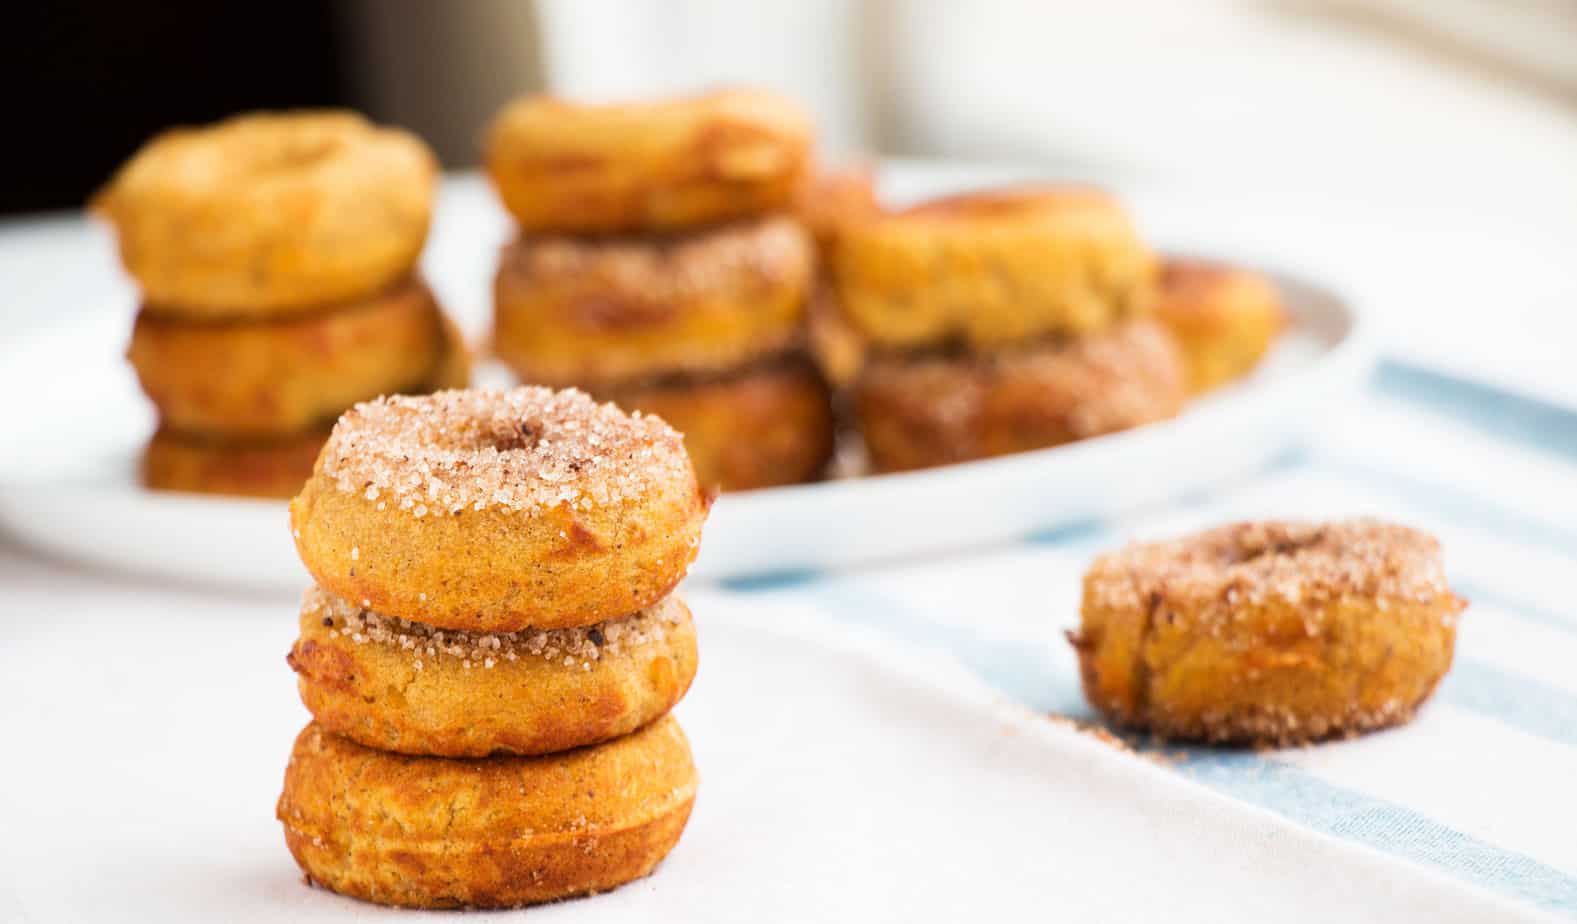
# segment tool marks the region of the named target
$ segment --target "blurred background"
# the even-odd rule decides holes
[[[995,161],[1112,186],[1135,202],[1143,223],[1148,192],[1186,198],[1187,240],[1212,247],[1207,230],[1236,231],[1229,245],[1264,240],[1266,261],[1291,261],[1345,283],[1341,271],[1363,267],[1362,295],[1382,311],[1391,350],[1577,403],[1577,377],[1568,373],[1577,275],[1577,0],[1116,0],[1100,4],[1034,0],[469,0],[362,0],[221,4],[188,0],[133,4],[62,0],[16,6],[0,36],[13,102],[0,214],[76,208],[148,136],[169,124],[203,122],[255,108],[345,104],[419,132],[454,170],[476,164],[482,130],[504,100],[541,89],[586,99],[638,99],[728,82],[764,84],[794,95],[816,112],[829,158],[853,152]],[[51,260],[49,226],[35,223],[9,274],[22,278]],[[1485,350],[1485,312],[1493,319],[1493,351]],[[6,305],[6,317],[24,316],[25,305]]]
[[[1577,196],[1577,0],[1121,0],[1100,4],[1030,0],[766,0],[744,4],[726,0],[352,0],[250,4],[178,2],[121,4],[67,0],[17,6],[0,38],[21,117],[3,156],[10,165],[0,208],[12,212],[76,206],[149,134],[172,123],[207,121],[248,108],[341,104],[418,131],[453,168],[475,164],[480,130],[505,99],[540,88],[588,98],[647,96],[733,81],[760,82],[791,93],[816,110],[829,149],[1015,161],[1116,179],[1285,184],[1413,199],[1442,196],[1469,206],[1573,217]]]

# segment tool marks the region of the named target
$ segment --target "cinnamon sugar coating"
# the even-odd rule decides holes
[[[1407,722],[1451,665],[1457,619],[1467,604],[1447,586],[1438,543],[1425,533],[1381,521],[1362,519],[1322,524],[1299,522],[1238,523],[1173,540],[1135,545],[1098,557],[1085,576],[1081,630],[1069,637],[1079,654],[1086,694],[1092,704],[1119,723],[1171,738],[1225,743],[1287,745]]]
[[[1048,447],[1117,431],[1176,416],[1186,400],[1182,362],[1172,338],[1151,320],[1138,320],[1064,342],[1038,342],[1016,349],[984,354],[875,356],[868,359],[854,389],[855,407],[873,466],[880,471],[903,471]]]
[[[495,351],[524,381],[550,385],[603,386],[677,372],[716,373],[774,354],[797,340],[815,267],[815,251],[809,235],[790,217],[770,216],[686,233],[593,238],[546,235],[524,236],[503,248],[495,284]]]
[[[317,462],[313,476],[291,504],[292,527],[303,562],[323,588],[373,610],[447,629],[498,631],[587,625],[643,609],[662,599],[683,576],[695,554],[707,506],[678,434],[656,417],[625,414],[611,404],[598,404],[582,392],[523,387],[505,391],[447,391],[417,398],[385,398],[355,406],[341,418]]]
[[[454,757],[482,757],[497,753],[542,754],[588,745],[626,734],[665,715],[687,691],[697,666],[696,634],[687,606],[675,595],[635,614],[585,627],[496,633],[445,630],[370,611],[314,586],[305,596],[300,615],[300,634],[287,659],[296,672],[303,702],[324,728],[379,750]]]

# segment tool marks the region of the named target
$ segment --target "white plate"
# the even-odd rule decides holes
[[[1284,450],[1357,389],[1373,360],[1372,340],[1353,305],[1315,281],[1268,268],[1282,288],[1295,322],[1254,376],[1195,403],[1178,419],[1072,445],[933,470],[727,495],[715,504],[694,576],[716,578],[775,571],[828,568],[1000,542],[1084,518],[1113,514],[1243,476]],[[0,526],[40,549],[80,561],[162,577],[294,589],[306,580],[287,533],[283,503],[149,493],[136,482],[136,457],[154,421],[122,356],[130,311],[106,309],[7,345],[0,357],[0,394],[29,397],[10,401],[4,424],[15,442],[0,446]],[[474,177],[448,185],[425,267],[445,302],[473,334],[485,325],[485,293],[496,244],[508,228]],[[883,175],[883,186],[907,198],[999,178],[1003,173],[905,165]],[[1198,239],[1210,240],[1211,212],[1202,211]],[[84,264],[106,255],[84,244]],[[1188,240],[1162,240],[1160,244],[1190,251]],[[1248,263],[1240,254],[1212,251],[1211,256]]]

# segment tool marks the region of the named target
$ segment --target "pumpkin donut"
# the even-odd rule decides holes
[[[302,700],[323,728],[379,750],[454,757],[482,757],[497,753],[542,754],[593,744],[626,734],[665,715],[687,691],[697,665],[696,635],[688,608],[675,594],[631,616],[586,627],[498,634],[442,630],[369,611],[314,587],[306,593],[300,616],[300,636],[286,659],[297,673]]]
[[[504,247],[495,284],[494,352],[526,382],[558,386],[621,382],[677,372],[717,372],[782,350],[797,339],[815,269],[814,247],[802,228],[786,217],[770,217],[681,235],[627,238],[524,237]]]
[[[240,441],[192,436],[161,427],[152,435],[142,452],[140,475],[143,486],[153,490],[272,499],[288,499],[296,494],[311,474],[316,459],[329,434],[328,428],[311,430],[277,439]]]
[[[149,489],[288,500],[298,493],[313,471],[314,464],[331,431],[325,426],[258,439],[183,432],[161,425],[144,449],[141,462],[141,481]],[[438,388],[464,388],[469,378],[470,356],[457,328],[447,317],[441,318],[443,348],[430,380],[412,390],[418,394]]]
[[[856,383],[865,364],[869,345],[865,338],[848,320],[839,307],[837,294],[834,287],[823,279],[815,288],[807,304],[805,330],[806,349],[828,382],[838,389],[847,389]]]
[[[356,405],[339,420],[302,492],[291,503],[291,521],[300,557],[322,588],[368,609],[444,629],[498,632],[583,626],[629,615],[656,604],[681,580],[696,553],[708,505],[678,434],[656,417],[629,416],[580,392],[521,386],[512,390],[446,391],[423,397],[392,397]]]
[[[176,430],[258,439],[326,427],[351,404],[385,394],[424,390],[446,349],[440,311],[426,285],[413,277],[385,292],[343,305],[334,311],[265,322],[199,322],[163,316],[146,307],[138,315],[127,354],[164,425]]]
[[[438,169],[432,152],[413,134],[372,125],[359,115],[338,110],[241,115],[207,127],[175,129],[155,137],[121,168],[92,205],[115,226],[122,260],[158,313],[199,319],[276,317],[309,312],[381,291],[411,271],[426,240]]]
[[[1437,541],[1426,533],[1370,519],[1322,524],[1295,522],[1238,523],[1173,540],[1135,545],[1098,557],[1084,577],[1081,629],[1069,637],[1078,653],[1086,696],[1095,707],[1120,724],[1174,739],[1236,744],[1287,745],[1406,723],[1451,666],[1457,621],[1466,604],[1447,585]]]
[[[1077,187],[1046,186],[1001,189],[939,199],[844,227],[835,246],[833,268],[842,308],[852,324],[876,346],[910,348],[959,342],[974,348],[1001,346],[1045,335],[1091,332],[1150,306],[1156,262],[1121,205],[1102,191]]]
[[[599,394],[628,409],[656,415],[680,431],[703,488],[735,491],[807,482],[820,477],[833,451],[834,425],[828,385],[809,360],[799,354],[790,354],[712,378],[678,377],[608,390]]]
[[[808,165],[814,130],[807,114],[793,101],[764,90],[726,89],[691,97],[637,104],[583,105],[539,95],[511,103],[493,121],[486,143],[486,166],[505,206],[525,232],[606,233],[691,228],[788,207]]]
[[[1182,349],[1189,372],[1190,391],[1196,395],[1247,374],[1259,361],[1287,323],[1287,315],[1276,288],[1264,276],[1242,269],[1197,260],[1169,259],[1163,266],[1155,316],[1172,331]]]
[[[1125,322],[1106,332],[1000,352],[957,355],[879,355],[869,359],[853,391],[856,414],[874,469],[887,472],[922,468],[1048,447],[1126,429],[1177,415],[1186,399],[1184,371],[1177,348],[1165,330],[1151,320]]]
[[[829,259],[844,228],[875,218],[883,212],[877,198],[874,172],[867,164],[817,170],[801,185],[793,205],[793,213],[812,235],[824,259]]]
[[[370,749],[310,723],[296,739],[276,812],[283,825],[287,847],[309,880],[336,892],[370,902],[414,908],[511,907],[606,891],[649,874],[679,840],[693,804],[698,780],[687,741],[677,722],[668,716],[636,732],[596,746],[536,757],[504,756],[471,760],[401,755]]]

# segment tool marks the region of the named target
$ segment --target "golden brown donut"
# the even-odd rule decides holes
[[[145,487],[155,490],[272,499],[289,499],[297,493],[311,474],[316,459],[330,432],[325,428],[264,441],[236,441],[188,435],[160,427],[142,450],[141,479]]]
[[[1018,350],[983,354],[872,357],[855,387],[855,410],[874,469],[881,471],[910,470],[1053,446],[1176,416],[1186,397],[1182,360],[1168,333],[1153,321],[1139,320],[1068,341],[1035,344]]]
[[[1155,316],[1170,329],[1181,346],[1188,367],[1191,393],[1197,394],[1240,377],[1253,368],[1286,325],[1287,316],[1276,288],[1265,277],[1247,270],[1196,260],[1170,259],[1163,265]]]
[[[823,279],[815,288],[807,304],[805,331],[806,348],[827,381],[839,389],[846,389],[854,385],[864,367],[869,344],[863,335],[852,325],[839,307],[836,289]]]
[[[437,173],[436,159],[422,141],[407,132],[374,126],[358,115],[340,110],[241,115],[203,128],[171,129],[144,145],[97,196],[92,205],[115,226],[122,260],[148,301],[163,313],[195,318],[261,318],[303,313],[380,291],[413,269],[428,232]]]
[[[872,219],[882,213],[876,194],[874,173],[868,164],[859,164],[814,171],[800,187],[793,206],[793,214],[810,232],[824,258],[830,258],[843,229],[851,225]]]
[[[440,311],[426,285],[413,277],[382,293],[346,304],[333,311],[266,322],[213,322],[163,316],[146,307],[138,314],[127,354],[164,425],[176,430],[256,439],[327,427],[349,405],[384,394],[420,390],[432,379],[445,349]]]
[[[833,267],[843,310],[855,327],[875,345],[909,348],[960,341],[975,348],[999,346],[1045,335],[1090,332],[1148,308],[1153,296],[1155,260],[1120,204],[1103,192],[1080,187],[1026,186],[948,197],[845,227],[835,248]]]
[[[465,388],[471,383],[472,353],[457,325],[446,315],[441,315],[441,324],[444,348],[439,358],[437,366],[424,392],[440,390]]]
[[[1438,542],[1427,534],[1372,519],[1321,524],[1297,522],[1239,523],[1168,541],[1135,545],[1098,557],[1084,578],[1081,630],[1069,636],[1078,652],[1087,699],[1114,721],[1168,738],[1226,743],[1286,745],[1406,723],[1451,665],[1457,620],[1466,603],[1447,586]]]
[[[593,744],[629,733],[665,715],[687,691],[697,666],[696,636],[688,607],[674,594],[635,615],[589,627],[494,634],[443,630],[367,611],[314,586],[302,602],[299,637],[288,656],[303,702],[324,729],[381,750],[453,757],[482,757],[497,753],[542,754]]]
[[[486,144],[486,166],[505,206],[526,232],[605,233],[687,228],[763,213],[788,206],[807,167],[814,132],[808,115],[793,101],[764,90],[726,89],[691,97],[639,104],[583,105],[544,96],[528,97],[508,105],[492,124]]]
[[[795,354],[763,362],[714,378],[672,378],[613,389],[599,394],[625,408],[658,416],[680,431],[703,488],[734,491],[807,482],[820,477],[832,453],[834,434],[830,395],[825,381],[805,357]]]
[[[671,372],[716,372],[780,351],[797,338],[815,268],[814,248],[802,228],[789,218],[772,217],[679,235],[590,240],[567,237],[524,237],[504,247],[495,284],[494,352],[526,382],[557,386],[620,382]]]
[[[606,891],[649,874],[679,840],[693,804],[698,781],[687,741],[677,722],[668,716],[632,734],[596,746],[543,756],[465,760],[392,754],[370,749],[310,724],[297,737],[276,811],[290,851],[310,880],[341,894],[383,904],[417,908],[511,907]]]
[[[300,557],[322,588],[370,609],[446,629],[498,632],[583,626],[629,615],[657,603],[679,582],[696,554],[707,504],[678,434],[658,418],[626,415],[611,404],[599,405],[581,391],[523,387],[510,390],[445,391],[419,398],[395,397],[356,405],[339,420],[302,492],[291,503],[291,521]]]
[[[261,439],[239,439],[202,433],[192,434],[161,427],[144,448],[141,465],[141,482],[150,489],[289,500],[302,489],[330,432],[327,426]],[[444,349],[431,380],[412,390],[419,393],[438,388],[464,387],[469,379],[470,355],[454,323],[444,316],[442,323]]]

